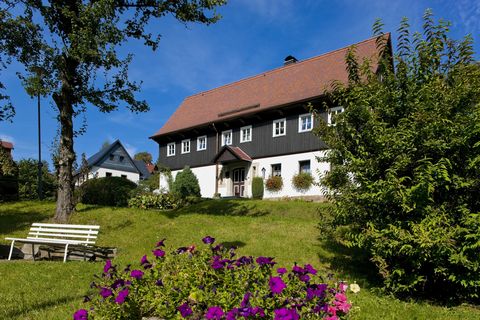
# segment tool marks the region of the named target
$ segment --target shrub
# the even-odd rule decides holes
[[[13,160],[10,154],[2,147],[0,147],[0,201],[10,201],[18,199],[18,168],[16,164]]]
[[[302,172],[293,176],[292,181],[292,183],[294,187],[297,191],[304,192],[308,191],[313,184],[313,177],[310,173],[306,172]]]
[[[177,196],[171,193],[161,194],[155,194],[149,193],[151,194],[144,194],[138,195],[128,200],[128,206],[133,208],[146,209],[157,209],[161,210],[172,209],[176,209],[182,205],[182,200]]]
[[[255,199],[262,199],[264,194],[264,186],[263,179],[260,177],[254,177],[252,181],[252,197]]]
[[[265,187],[268,191],[273,192],[277,192],[281,190],[283,186],[283,180],[281,176],[272,176],[268,178],[265,183]]]
[[[103,177],[105,178],[100,178],[88,180],[79,187],[78,193],[79,201],[85,204],[91,204],[111,206],[127,206],[130,194],[137,186],[135,183],[127,179],[120,177]]]
[[[18,176],[19,184],[19,197],[22,199],[38,199],[38,162],[34,159],[31,158],[27,159],[23,159],[18,162],[18,168],[19,172]],[[42,166],[42,194],[44,198],[50,199],[54,199],[56,195],[56,188],[57,186],[56,177],[49,172],[47,161],[43,161]]]
[[[201,196],[199,183],[197,178],[188,166],[181,171],[177,174],[174,183],[173,181],[172,192],[182,197],[193,196],[199,197]]]
[[[274,268],[275,263],[273,258],[244,256],[235,259],[235,248],[229,249],[214,243],[215,239],[207,236],[202,241],[207,245],[203,247],[190,246],[171,250],[164,249],[164,240],[159,241],[151,256],[144,255],[137,266],[120,268],[107,261],[101,275],[97,276],[91,286],[91,293],[86,299],[89,303],[85,309],[77,310],[73,319],[143,319],[147,318],[172,319],[188,318],[195,319],[300,319],[317,319],[321,318],[342,319],[349,311],[352,305],[347,302],[346,290],[349,286],[344,283],[325,283],[314,268],[308,264],[302,267],[295,265],[290,271],[284,268]],[[358,285],[352,285],[351,290],[358,293]]]

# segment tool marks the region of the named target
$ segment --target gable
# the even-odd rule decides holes
[[[139,173],[139,171],[131,159],[128,153],[120,143],[116,144],[97,161],[94,165],[103,168],[129,172]]]

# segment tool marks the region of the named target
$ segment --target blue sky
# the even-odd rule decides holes
[[[75,150],[79,156],[83,151],[89,156],[98,151],[104,141],[120,139],[131,154],[141,151],[149,151],[156,159],[158,155],[158,145],[148,138],[162,126],[183,100],[187,96],[266,71],[281,66],[284,58],[290,54],[301,60],[333,50],[371,37],[371,27],[376,17],[382,18],[385,24],[385,31],[392,31],[394,40],[397,36],[396,30],[402,17],[407,15],[414,31],[421,30],[422,15],[426,8],[432,8],[436,17],[452,21],[451,36],[458,39],[468,33],[474,35],[476,59],[480,58],[480,0],[397,1],[367,0],[232,0],[218,11],[224,16],[218,23],[207,27],[199,24],[182,25],[171,18],[164,18],[150,27],[163,35],[158,51],[153,52],[133,40],[121,49],[135,54],[130,71],[131,79],[143,81],[142,90],[137,96],[149,103],[151,111],[141,114],[132,114],[126,108],[104,115],[91,106],[85,116],[88,124],[86,133],[75,139]],[[14,69],[2,73],[2,78],[13,101],[17,113],[12,123],[0,122],[0,139],[14,141],[14,159],[37,157],[36,102],[27,96],[15,74]],[[42,99],[42,157],[50,161],[51,146],[58,129],[51,98]],[[77,125],[82,121],[81,117],[76,119]]]

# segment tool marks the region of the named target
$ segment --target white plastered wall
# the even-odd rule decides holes
[[[198,179],[201,191],[201,197],[213,198],[215,191],[215,165],[210,165],[212,166],[208,166],[193,168],[191,168],[192,171]],[[163,174],[160,174],[160,190],[168,191],[169,190],[167,177]],[[177,174],[183,170],[175,170],[171,172],[173,180],[175,179]]]
[[[122,175],[126,175],[126,178],[138,184],[138,183],[140,179],[140,175],[137,173],[122,171],[97,167],[93,166],[91,170],[91,174],[93,174],[88,178],[96,176],[98,178],[106,177],[106,173],[109,172],[115,177],[121,177]]]

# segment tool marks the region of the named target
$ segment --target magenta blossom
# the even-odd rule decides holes
[[[152,251],[155,256],[158,257],[164,257],[165,255],[165,251],[158,249],[156,249]]]
[[[282,275],[286,273],[287,273],[287,269],[285,268],[278,268],[277,271],[278,274]]]
[[[210,236],[207,236],[202,239],[203,243],[208,244],[213,244],[215,242],[215,238],[214,238]]]
[[[140,263],[141,265],[148,264],[149,264],[149,262],[147,258],[147,255],[144,255],[141,259]]]
[[[111,268],[112,270],[112,265],[111,260],[107,260],[105,264],[104,269],[103,268],[104,273],[108,273]]]
[[[80,309],[74,313],[73,319],[76,320],[88,320],[88,311],[84,309]]]
[[[272,260],[275,258],[269,257],[265,257],[261,256],[256,259],[257,264],[261,266],[266,265],[272,265],[272,266],[277,263]]]
[[[165,245],[164,246],[164,241],[167,239],[165,238],[157,242],[156,247],[164,247]]]
[[[206,315],[205,313],[205,318],[209,320],[221,320],[224,314],[224,313],[221,307],[215,306],[213,306],[208,309]]]
[[[115,303],[119,304],[123,304],[124,303],[126,298],[129,294],[129,292],[128,288],[127,288],[120,291],[115,299]]]
[[[180,313],[183,318],[185,318],[192,314],[193,312],[191,308],[189,307],[187,303],[183,303],[185,304],[180,305],[177,309]]]
[[[298,320],[299,318],[299,316],[296,310],[294,309],[281,308],[281,309],[274,310],[274,315],[275,313],[274,320]]]
[[[108,297],[113,295],[113,294],[112,290],[108,289],[110,288],[102,287],[100,291],[100,295],[105,299],[108,298]]]
[[[313,275],[316,275],[317,274],[317,270],[310,265],[311,264],[307,264],[304,266],[304,270],[309,273]]]
[[[285,283],[283,281],[280,277],[271,277],[269,281],[269,285],[271,290],[273,294],[280,294],[286,287]]]
[[[140,270],[132,270],[130,274],[130,276],[136,279],[141,279],[145,273]]]

